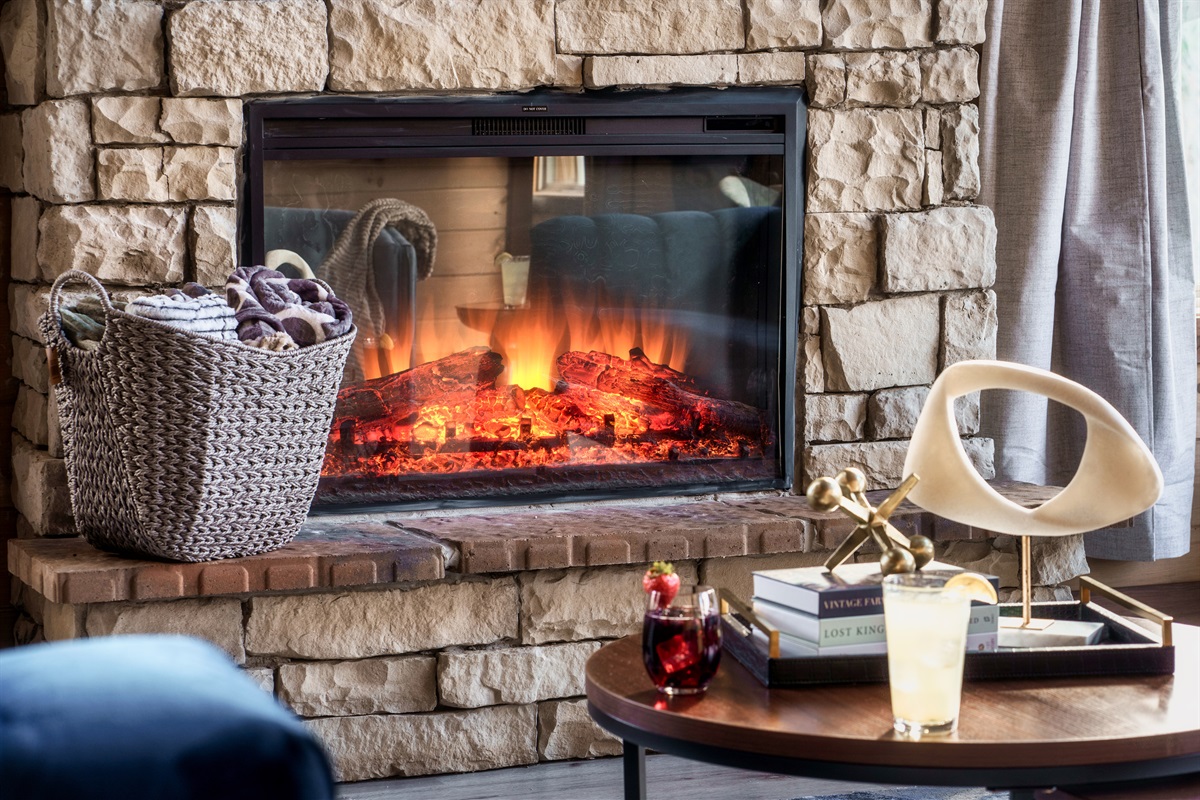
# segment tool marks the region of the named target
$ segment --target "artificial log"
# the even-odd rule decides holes
[[[580,380],[574,382],[595,386],[594,381],[601,373],[610,368],[627,370],[636,375],[665,380],[677,387],[693,393],[701,394],[691,377],[666,365],[655,363],[649,359],[640,347],[630,349],[628,361],[616,355],[594,351],[586,353],[579,351],[569,351],[558,358],[560,363],[566,360]]]
[[[448,440],[436,448],[439,453],[497,452],[505,450],[551,450],[564,445],[564,436],[553,436],[551,437],[528,437],[520,439],[487,439],[476,437],[468,439],[460,439]]]
[[[586,386],[559,381],[554,393],[547,396],[534,398],[531,391],[530,404],[551,419],[563,430],[592,435],[602,426],[605,415],[637,416],[640,426],[644,426],[646,441],[652,441],[668,438],[684,440],[694,438],[694,424],[690,417],[680,415],[677,410],[667,411],[645,402],[635,406],[632,399]],[[622,437],[630,435],[626,431]]]
[[[561,355],[556,362],[560,375],[569,384],[578,384],[614,394],[638,399],[676,415],[682,420],[694,420],[699,430],[723,431],[757,437],[761,433],[763,422],[760,410],[736,401],[723,400],[692,392],[668,379],[645,369],[643,365],[629,362],[619,357],[594,351],[587,353],[572,351]]]
[[[740,460],[758,459],[769,438],[762,412],[746,404],[709,397],[698,390],[688,376],[649,360],[640,350],[632,350],[628,360],[598,352],[568,352],[556,360],[562,378],[553,391],[494,385],[503,368],[499,355],[485,348],[473,348],[398,374],[357,384],[342,391],[323,468],[324,476],[376,476],[466,474],[477,471],[606,464],[625,468],[632,463]]]
[[[418,412],[425,405],[458,391],[477,391],[494,387],[496,378],[504,371],[501,355],[485,347],[473,347],[402,372],[346,386],[339,392],[334,423],[336,429],[343,419],[366,421],[386,419],[396,421],[404,420]]]
[[[639,372],[667,380],[682,389],[699,394],[703,393],[696,386],[692,377],[684,373],[675,370],[664,364],[656,364],[649,359],[641,348],[635,347],[629,351],[629,365],[635,372]]]
[[[340,433],[340,441],[351,443],[376,437],[391,441],[429,442],[444,438],[471,437],[477,432],[483,436],[508,436],[510,431],[519,431],[525,412],[525,391],[515,386],[503,386],[494,388],[455,390],[427,403],[419,409],[404,416],[371,418],[364,420],[335,416],[334,428]]]

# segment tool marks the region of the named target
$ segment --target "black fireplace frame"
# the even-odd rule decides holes
[[[799,89],[742,87],[730,89],[677,89],[661,91],[588,91],[580,93],[540,90],[521,94],[369,97],[328,96],[247,101],[241,264],[264,262],[264,172],[266,160],[461,156],[469,146],[472,155],[494,157],[549,155],[661,154],[667,146],[675,154],[761,153],[783,155],[785,178],[782,202],[786,215],[782,236],[782,275],[780,296],[769,295],[766,302],[780,309],[777,428],[778,477],[769,479],[602,491],[528,490],[519,495],[419,501],[326,503],[319,492],[312,511],[327,512],[466,507],[662,496],[677,496],[792,488],[796,447],[796,374],[803,238],[806,101]]]

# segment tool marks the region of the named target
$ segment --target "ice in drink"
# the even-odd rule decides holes
[[[916,574],[892,575],[885,579],[883,591],[890,690],[895,730],[905,736],[919,737],[923,735],[952,732],[956,728],[961,697],[966,635],[970,610],[970,600],[964,593],[944,590],[945,577]]]

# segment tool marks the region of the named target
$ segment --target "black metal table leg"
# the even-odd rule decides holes
[[[623,740],[623,751],[624,795],[625,800],[646,800],[645,762],[646,748],[627,740]]]
[[[1011,789],[1009,794],[1010,800],[1036,800],[1036,792],[1037,790],[1025,788],[1019,789]]]

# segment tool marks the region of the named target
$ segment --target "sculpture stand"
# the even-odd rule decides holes
[[[1021,567],[1020,578],[1022,605],[1022,617],[1001,617],[998,644],[1001,648],[1058,647],[1079,646],[1096,643],[1104,630],[1103,623],[1068,620],[1041,619],[1032,617],[1032,584],[1031,553],[1032,537],[1023,534],[1020,538]]]

